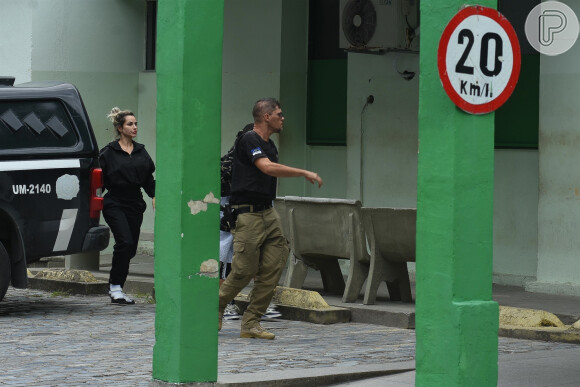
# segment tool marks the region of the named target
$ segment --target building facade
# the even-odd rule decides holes
[[[275,96],[282,102],[286,117],[285,130],[278,138],[281,162],[316,171],[326,180],[321,190],[314,190],[301,179],[281,179],[278,194],[360,199],[366,207],[416,207],[419,89],[419,47],[378,53],[340,50],[342,29],[339,20],[344,0],[225,0],[221,127],[222,139],[222,153],[230,146],[236,132],[251,120],[251,106],[260,97]],[[580,239],[575,235],[580,226],[580,169],[576,168],[580,144],[578,97],[580,93],[580,44],[576,44],[566,53],[552,57],[537,54],[527,43],[522,31],[526,15],[538,1],[500,1],[499,8],[515,26],[522,46],[522,75],[511,100],[496,112],[496,135],[494,207],[494,283],[523,286],[532,291],[580,295]],[[156,122],[156,76],[151,60],[151,47],[155,46],[151,17],[156,2],[143,0],[0,0],[0,11],[9,16],[0,26],[1,74],[17,76],[16,83],[44,80],[59,80],[74,83],[81,93],[101,147],[115,136],[106,115],[114,105],[133,110],[139,118],[139,140],[155,158],[155,141],[163,141],[163,122]],[[148,209],[142,231],[153,233],[153,210]],[[580,15],[580,0],[562,1]],[[191,45],[204,37],[191,37]]]

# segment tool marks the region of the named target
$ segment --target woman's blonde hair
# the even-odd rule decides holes
[[[109,118],[113,124],[115,129],[116,129],[116,135],[120,137],[120,133],[119,130],[123,125],[127,116],[135,116],[134,113],[128,110],[122,110],[117,107],[115,107],[111,109],[111,111],[107,116],[107,118]]]

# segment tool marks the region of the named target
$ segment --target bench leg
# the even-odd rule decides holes
[[[351,303],[357,300],[368,274],[368,270],[367,266],[359,262],[358,259],[352,259],[350,262],[350,271],[347,282],[345,291],[343,295],[342,301],[345,303]]]
[[[327,292],[340,295],[344,293],[345,285],[344,278],[337,258],[333,260],[318,261],[317,266],[319,267],[322,279],[324,290]]]
[[[381,282],[385,280],[388,289],[390,301],[395,301],[412,302],[412,296],[407,266],[406,262],[389,262],[382,257],[371,256],[371,265],[369,271],[369,278],[366,285],[363,304],[368,305],[375,304],[378,288]]]
[[[406,262],[400,262],[396,263],[388,262],[389,270],[389,274],[387,278],[387,286],[391,301],[395,301],[412,302],[412,296],[408,272],[407,266]]]
[[[388,266],[385,260],[382,256],[377,256],[376,254],[372,254],[370,260],[369,275],[367,280],[363,302],[364,305],[371,305],[375,304],[376,297],[379,285],[386,278],[388,271]],[[389,290],[389,295],[391,295],[390,288]]]
[[[288,269],[284,285],[285,287],[301,289],[304,283],[307,273],[308,268],[301,260],[291,257],[288,267]]]

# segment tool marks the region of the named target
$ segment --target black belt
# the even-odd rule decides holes
[[[249,205],[243,204],[241,205],[232,205],[231,207],[237,210],[235,211],[239,214],[250,213],[255,213],[264,211],[269,209],[272,208],[272,205],[267,205],[257,204]]]

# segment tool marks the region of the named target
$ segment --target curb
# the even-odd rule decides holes
[[[351,321],[351,313],[349,309],[334,307],[329,307],[328,309],[320,310],[275,304],[282,315],[280,319],[313,323],[318,324],[326,324],[345,323]],[[247,299],[239,297],[235,298],[236,305],[239,307],[241,315],[245,311],[249,303]]]
[[[282,319],[306,322],[320,324],[330,324],[351,322],[351,311],[346,308],[331,306],[324,300],[318,292],[281,286],[276,286],[274,293],[273,302],[282,314]],[[248,295],[240,294],[235,298],[236,304],[240,309],[242,314],[249,304]]]
[[[352,322],[364,323],[369,324],[386,326],[404,329],[415,329],[415,313],[388,311],[368,310],[356,307],[356,305],[350,309]]]
[[[107,294],[108,290],[108,283],[100,281],[87,283],[85,282],[79,282],[42,278],[28,277],[28,286],[29,288],[53,292],[61,292],[84,295]]]
[[[151,296],[154,300],[155,295],[154,284],[152,281],[140,281],[142,280],[128,278],[125,283],[124,288],[123,288],[125,292],[133,295],[138,294],[143,294]]]
[[[293,387],[334,385],[340,383],[354,382],[366,379],[405,373],[415,371],[415,361],[402,361],[400,362],[394,362],[383,365],[364,365],[356,368],[356,371],[350,372],[344,372],[344,368],[332,367],[306,369],[270,372],[263,372],[248,374],[236,374],[218,375],[218,381],[214,382],[198,383],[200,382],[175,384],[154,379],[150,382],[149,386],[217,386],[240,387],[261,387],[265,386],[278,387]]]
[[[317,376],[306,376],[284,379],[275,379],[271,377],[258,380],[245,382],[235,381],[229,381],[222,376],[215,385],[218,386],[241,387],[262,387],[266,385],[270,387],[290,387],[317,386],[334,385],[339,383],[343,383],[360,381],[365,379],[398,374],[412,371],[416,371],[413,367],[408,369],[389,370],[379,371],[356,372],[348,373],[335,373]],[[257,375],[252,375],[255,379]],[[239,375],[234,378],[239,379]]]
[[[67,270],[58,268],[56,269],[47,269],[34,273],[29,272],[28,279],[28,288],[53,292],[62,292],[71,294],[86,295],[108,295],[109,287],[107,279],[103,279],[102,273],[83,270]],[[154,298],[154,282],[148,278],[144,280],[130,275],[125,284],[124,289],[129,294],[147,295]],[[74,273],[71,275],[84,276],[92,280],[87,281],[79,280],[73,280],[66,278],[66,273]],[[43,273],[46,276],[42,277]]]
[[[522,339],[580,344],[580,329],[575,328],[575,326],[565,325],[555,314],[541,310],[523,308],[500,306],[500,321],[498,333],[499,336]]]
[[[559,327],[542,327],[526,328],[511,326],[500,326],[498,333],[500,336],[521,339],[533,340],[551,342],[558,342],[574,344],[580,344],[580,330],[568,327],[561,328]]]
[[[28,288],[52,292],[62,292],[80,295],[108,295],[109,287],[108,282],[102,281],[91,283],[76,282],[51,279],[28,277]],[[127,293],[133,295],[137,294],[142,295],[149,295],[154,297],[154,288],[153,283],[149,283],[132,280],[127,280],[124,289]]]

